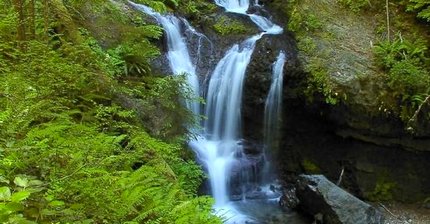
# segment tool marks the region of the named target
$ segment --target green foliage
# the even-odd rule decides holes
[[[407,11],[412,11],[417,12],[417,17],[427,21],[428,22],[430,22],[430,0],[409,0],[409,2],[407,5]]]
[[[314,57],[308,61],[308,65],[306,66],[305,70],[308,74],[307,87],[304,92],[307,96],[308,100],[313,101],[315,96],[321,95],[326,104],[335,105],[340,101],[341,91],[337,91],[335,87],[330,78],[329,73],[320,58]],[[299,47],[301,43],[300,41]]]
[[[338,0],[340,3],[350,8],[352,11],[357,12],[358,12],[364,8],[370,6],[370,0]]]
[[[222,35],[239,34],[243,34],[247,32],[249,30],[248,29],[244,24],[240,22],[229,18],[225,16],[221,16],[213,26],[216,32],[217,32]]]
[[[316,174],[321,173],[321,171],[319,167],[314,163],[308,159],[304,159],[301,164],[305,172],[311,174]]]
[[[383,41],[376,45],[374,51],[375,49],[376,60],[379,66],[386,70],[388,74],[388,86],[392,91],[394,96],[401,102],[399,108],[399,114],[404,121],[408,121],[420,104],[420,99],[429,94],[430,92],[430,71],[427,69],[430,62],[430,59],[427,54],[428,50],[426,42],[421,39],[410,41],[403,38],[399,35],[399,37],[391,41]]]
[[[290,21],[289,19],[288,28],[289,30],[300,33],[313,31],[319,29],[322,25],[321,21],[319,21],[317,16],[314,14],[310,12],[306,12],[306,16],[301,13],[295,8],[293,8],[291,12]]]
[[[24,218],[23,213],[25,211],[25,207],[28,203],[28,199],[32,194],[36,194],[44,189],[42,181],[37,180],[32,177],[20,175],[15,177],[12,182],[0,175],[1,184],[6,186],[0,187],[0,222],[5,223],[25,223],[31,224],[36,223]]]
[[[426,55],[428,48],[425,41],[421,39],[417,39],[414,41],[412,41],[405,39],[400,35],[397,36],[399,37],[391,41],[386,40],[379,43],[375,47],[375,52],[377,56],[377,62],[381,66],[386,69],[390,69],[398,62],[404,60],[417,60],[417,63],[423,64],[428,62]]]
[[[39,37],[25,42],[25,48],[19,49],[15,39],[16,21],[14,12],[8,8],[0,8],[0,197],[0,222],[5,223],[204,223],[220,223],[219,219],[211,214],[212,199],[205,197],[196,197],[197,190],[205,175],[184,146],[186,133],[184,125],[195,118],[180,103],[180,98],[195,99],[187,90],[184,76],[160,77],[150,71],[148,62],[160,52],[150,41],[161,36],[161,28],[137,22],[135,28],[127,28],[128,32],[107,51],[92,37],[91,29],[77,28],[69,11],[78,11],[90,8],[102,14],[119,9],[111,1],[89,1],[60,1],[54,1],[56,12],[49,17],[51,34],[43,33],[42,28],[38,28]],[[76,28],[75,32],[57,32],[62,25]]]
[[[167,10],[167,8],[163,1],[144,0],[143,0],[138,0],[134,2],[138,3],[143,4],[148,6],[159,12],[166,12]],[[177,5],[177,1],[175,0],[169,2],[173,3]]]
[[[382,181],[382,180],[377,182],[375,187],[373,191],[368,196],[368,198],[372,201],[389,201],[393,200],[393,190],[395,189],[396,185],[396,184],[392,182]]]
[[[197,21],[201,21],[203,17],[207,16],[215,11],[217,7],[214,3],[210,1],[200,0],[179,0],[179,3],[177,7],[178,11],[186,15],[190,18],[189,19]]]

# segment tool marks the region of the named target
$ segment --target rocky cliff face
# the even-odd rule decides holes
[[[348,189],[361,197],[374,200],[385,200],[394,199],[404,201],[421,201],[430,195],[430,182],[427,177],[430,176],[430,135],[424,118],[414,134],[409,133],[398,115],[390,111],[389,101],[385,102],[381,101],[381,95],[391,95],[380,77],[384,74],[374,66],[372,48],[379,35],[376,31],[378,26],[377,17],[365,16],[348,12],[335,1],[330,0],[316,1],[303,1],[265,1],[278,19],[285,20],[281,15],[290,15],[290,27],[297,14],[308,19],[299,21],[301,23],[315,23],[305,25],[307,32],[295,30],[299,48],[298,61],[303,72],[286,72],[284,108],[283,136],[278,163],[281,171],[288,173],[306,172],[311,173],[322,173],[334,180],[338,179],[343,170],[342,186]],[[321,95],[307,95],[308,83],[300,82],[300,78],[311,79],[320,78],[320,71],[326,75],[325,86],[320,89]],[[285,9],[289,3],[295,5],[294,11]],[[331,97],[335,98],[335,103],[326,100]],[[247,77],[253,77],[252,73]],[[325,92],[328,88],[331,92]]]

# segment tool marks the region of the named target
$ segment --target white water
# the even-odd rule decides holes
[[[236,44],[230,49],[217,65],[210,79],[206,100],[206,107],[205,114],[208,119],[205,123],[205,129],[207,134],[211,140],[227,140],[229,141],[238,139],[240,131],[240,114],[241,103],[245,73],[255,47],[256,41],[260,39],[262,35],[256,35],[244,41],[240,46]]]
[[[248,10],[250,5],[250,1],[248,0],[215,0],[215,3],[220,6],[224,8],[229,12],[233,12],[242,14],[246,14],[247,10]]]
[[[176,17],[172,15],[163,15],[144,5],[128,2],[133,6],[143,12],[155,18],[157,22],[161,24],[164,29],[166,35],[168,51],[167,56],[171,70],[172,70],[173,74],[178,75],[185,74],[187,78],[187,82],[192,89],[193,95],[198,96],[200,95],[199,81],[196,73],[196,69],[195,65],[190,57],[188,48],[185,42],[185,38],[182,36],[180,26],[181,20]],[[198,102],[189,100],[186,103],[187,108],[191,110],[194,114],[199,115],[200,113],[200,106]]]
[[[269,93],[267,97],[265,102],[264,123],[264,127],[265,143],[270,147],[277,135],[279,124],[281,121],[279,120],[281,116],[282,106],[283,75],[284,65],[286,61],[285,53],[281,51],[272,67],[272,83],[270,87]]]
[[[220,60],[211,76],[207,93],[205,115],[207,119],[204,125],[205,135],[194,141],[190,141],[190,145],[197,154],[199,161],[204,164],[208,172],[211,186],[212,195],[215,199],[215,208],[218,214],[228,219],[230,223],[243,222],[250,219],[236,211],[230,202],[229,195],[230,195],[229,188],[230,170],[233,165],[238,163],[238,154],[242,152],[242,147],[239,140],[240,134],[241,103],[243,88],[243,83],[247,66],[249,63],[257,41],[261,38],[261,34],[250,37],[239,45],[235,45],[227,51],[224,57]]]
[[[246,13],[251,3],[247,0],[215,0],[216,4],[224,7],[227,11],[247,15],[261,29],[262,33],[252,36],[241,43],[233,45],[218,63],[211,75],[206,96],[206,106],[203,114],[208,118],[204,124],[204,132],[200,133],[196,140],[190,140],[189,145],[195,151],[199,161],[204,165],[209,175],[212,195],[215,199],[215,206],[216,213],[226,219],[228,223],[244,223],[254,219],[242,214],[236,207],[237,203],[230,201],[230,183],[232,167],[240,164],[240,158],[244,156],[241,141],[241,112],[243,85],[247,67],[250,62],[257,41],[265,34],[282,34],[282,28],[274,24],[268,19],[258,15]],[[196,67],[192,60],[180,28],[180,20],[172,15],[161,15],[148,7],[130,2],[133,6],[147,14],[152,16],[163,26],[167,39],[168,51],[167,55],[173,74],[187,73],[187,81],[197,96],[200,91]],[[196,114],[200,114],[200,105],[196,102],[187,102],[187,107]],[[184,23],[188,30],[196,31],[186,22]]]
[[[264,119],[264,144],[266,149],[264,154],[265,158],[264,168],[262,174],[264,181],[267,181],[267,177],[270,177],[271,169],[270,165],[270,161],[271,160],[267,159],[269,149],[272,152],[277,149],[277,141],[279,137],[279,125],[281,122],[282,103],[283,77],[284,66],[286,61],[285,53],[281,51],[278,56],[276,62],[273,63],[272,68],[272,81],[268,95],[265,102]]]
[[[226,218],[228,223],[244,223],[254,218],[245,216],[236,208],[235,203],[230,201],[229,197],[231,193],[229,191],[232,167],[239,164],[240,166],[240,160],[243,156],[243,149],[241,144],[241,110],[243,86],[247,67],[249,63],[257,41],[265,34],[280,34],[283,30],[269,20],[261,16],[246,13],[251,3],[246,0],[215,0],[215,3],[223,7],[228,11],[247,15],[263,32],[253,36],[244,41],[240,45],[236,44],[228,50],[224,57],[220,60],[211,76],[206,97],[206,102],[205,115],[207,119],[204,125],[205,134],[197,140],[190,143],[191,146],[197,154],[200,162],[204,164],[208,172],[213,197],[215,198],[215,208],[218,214]],[[238,171],[243,173],[239,176],[247,176],[249,171]],[[240,183],[244,184],[242,193],[244,196],[246,190],[245,183]],[[240,180],[245,182],[248,180]]]
[[[228,12],[232,12],[241,14],[249,16],[252,21],[259,27],[262,32],[269,34],[281,34],[284,30],[279,26],[275,24],[268,19],[262,16],[254,14],[248,14],[247,11],[251,5],[251,2],[248,0],[215,0],[215,3],[220,6],[224,8]],[[258,1],[254,1],[254,5],[258,5]]]

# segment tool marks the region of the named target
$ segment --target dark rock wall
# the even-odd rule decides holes
[[[306,78],[307,74],[302,69],[301,62],[298,58],[293,34],[288,33],[278,37],[263,38],[258,44],[251,63],[248,68],[244,97],[243,114],[245,138],[260,142],[263,138],[264,99],[267,95],[271,80],[271,67],[280,49],[287,51],[288,58],[284,76],[284,116],[282,126],[282,137],[279,151],[272,153],[283,179],[287,179],[288,175],[302,173],[321,173],[327,176],[333,181],[337,181],[343,168],[344,170],[341,186],[358,196],[362,198],[374,200],[398,200],[406,202],[422,201],[430,195],[430,138],[423,136],[415,138],[406,132],[403,123],[392,114],[384,114],[376,115],[367,111],[365,106],[356,101],[346,104],[340,103],[334,106],[325,104],[323,98],[316,97],[313,102],[309,102],[304,95]],[[277,21],[286,22],[287,18],[283,17],[281,12],[272,11],[270,12]]]
[[[430,152],[420,151],[410,151],[400,147],[389,147],[359,140],[349,137],[343,137],[336,134],[340,128],[337,123],[331,121],[325,113],[324,107],[309,107],[295,100],[285,102],[285,118],[281,143],[281,151],[276,158],[280,158],[277,162],[279,168],[284,175],[294,173],[311,172],[323,173],[333,181],[337,181],[343,168],[344,172],[341,185],[360,197],[368,199],[381,200],[395,199],[407,202],[411,202],[424,200],[430,193]]]

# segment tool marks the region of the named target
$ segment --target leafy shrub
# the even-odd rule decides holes
[[[0,7],[0,65],[5,67],[0,67],[0,200],[0,222],[7,223],[220,223],[219,219],[211,214],[212,199],[205,197],[197,197],[196,192],[204,176],[202,171],[185,147],[185,130],[182,124],[192,119],[190,113],[178,102],[181,96],[193,98],[180,91],[185,88],[183,77],[161,77],[150,73],[148,61],[160,52],[151,44],[150,39],[160,37],[160,28],[140,24],[110,50],[104,50],[85,29],[78,29],[73,34],[75,38],[70,38],[71,33],[52,30],[53,33],[25,41],[25,47],[19,49],[14,37],[16,28],[13,12],[9,7]],[[61,8],[61,17],[54,13],[50,19],[50,28],[65,27],[61,18],[67,18],[67,25],[75,25],[67,9],[80,10],[92,4],[103,3],[103,7],[114,2],[95,0],[91,1],[50,1],[57,9]],[[158,137],[163,136],[169,143],[148,135],[149,130],[157,130],[153,134]],[[161,128],[152,125],[162,121]],[[2,6],[9,3],[0,0]]]
[[[417,12],[417,17],[425,20],[428,22],[430,22],[430,0],[409,0],[409,2],[407,5],[407,11],[412,11]]]
[[[421,99],[423,95],[428,95],[430,92],[430,71],[427,69],[430,61],[427,54],[427,45],[423,40],[419,39],[415,41],[411,41],[404,39],[399,35],[398,38],[391,41],[383,41],[376,45],[374,51],[375,49],[376,60],[379,66],[388,72],[388,85],[393,92],[394,96],[399,99],[400,103],[399,108],[401,118],[407,122],[419,105],[419,101],[415,99]]]
[[[345,5],[349,7],[352,11],[357,12],[358,12],[362,9],[368,6],[370,6],[370,0],[338,0],[340,3]]]
[[[217,6],[211,1],[199,0],[179,0],[179,4],[178,5],[177,10],[186,15],[190,19],[196,21],[201,21],[203,17],[212,13],[216,10]]]
[[[392,182],[380,181],[378,181],[373,191],[368,196],[368,198],[372,201],[389,201],[393,200],[393,192],[396,187],[396,184]]]

